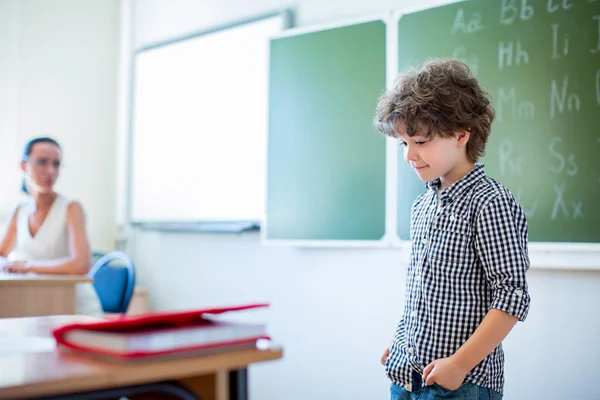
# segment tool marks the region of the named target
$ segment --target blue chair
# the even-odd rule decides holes
[[[107,254],[107,252],[99,251],[92,251],[91,256],[91,266],[94,266],[98,260]]]
[[[125,253],[120,251],[112,251],[99,258],[94,264],[88,273],[87,276],[93,279],[93,284],[99,297],[104,313],[125,313],[129,305],[132,296],[135,283],[135,270],[133,262],[129,256]]]

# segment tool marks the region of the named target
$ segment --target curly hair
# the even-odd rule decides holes
[[[384,93],[379,99],[376,111],[375,124],[379,131],[389,136],[398,137],[398,125],[405,124],[406,134],[412,137],[423,127],[428,128],[427,136],[451,137],[458,131],[470,131],[470,136],[467,146],[467,158],[474,163],[483,155],[494,117],[494,113],[488,93],[482,89],[466,64],[454,59],[436,59],[427,61],[420,67],[414,67],[399,75],[393,88]]]

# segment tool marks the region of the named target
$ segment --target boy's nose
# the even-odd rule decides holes
[[[415,161],[418,159],[418,155],[417,152],[414,147],[408,146],[407,144],[407,147],[405,149],[405,159],[408,161]]]

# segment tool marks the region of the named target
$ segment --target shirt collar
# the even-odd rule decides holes
[[[445,203],[452,199],[454,199],[458,197],[467,189],[485,176],[484,168],[483,164],[476,163],[475,168],[468,173],[463,177],[440,192],[440,199]],[[441,184],[441,180],[438,178],[427,183],[426,187],[434,191],[439,191]]]

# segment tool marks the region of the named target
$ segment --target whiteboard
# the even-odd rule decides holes
[[[244,221],[259,222],[263,220],[265,206],[266,156],[268,109],[269,40],[288,25],[287,15],[283,13],[226,28],[204,33],[141,50],[135,54],[133,65],[132,111],[130,153],[129,216],[131,223],[180,223]]]

